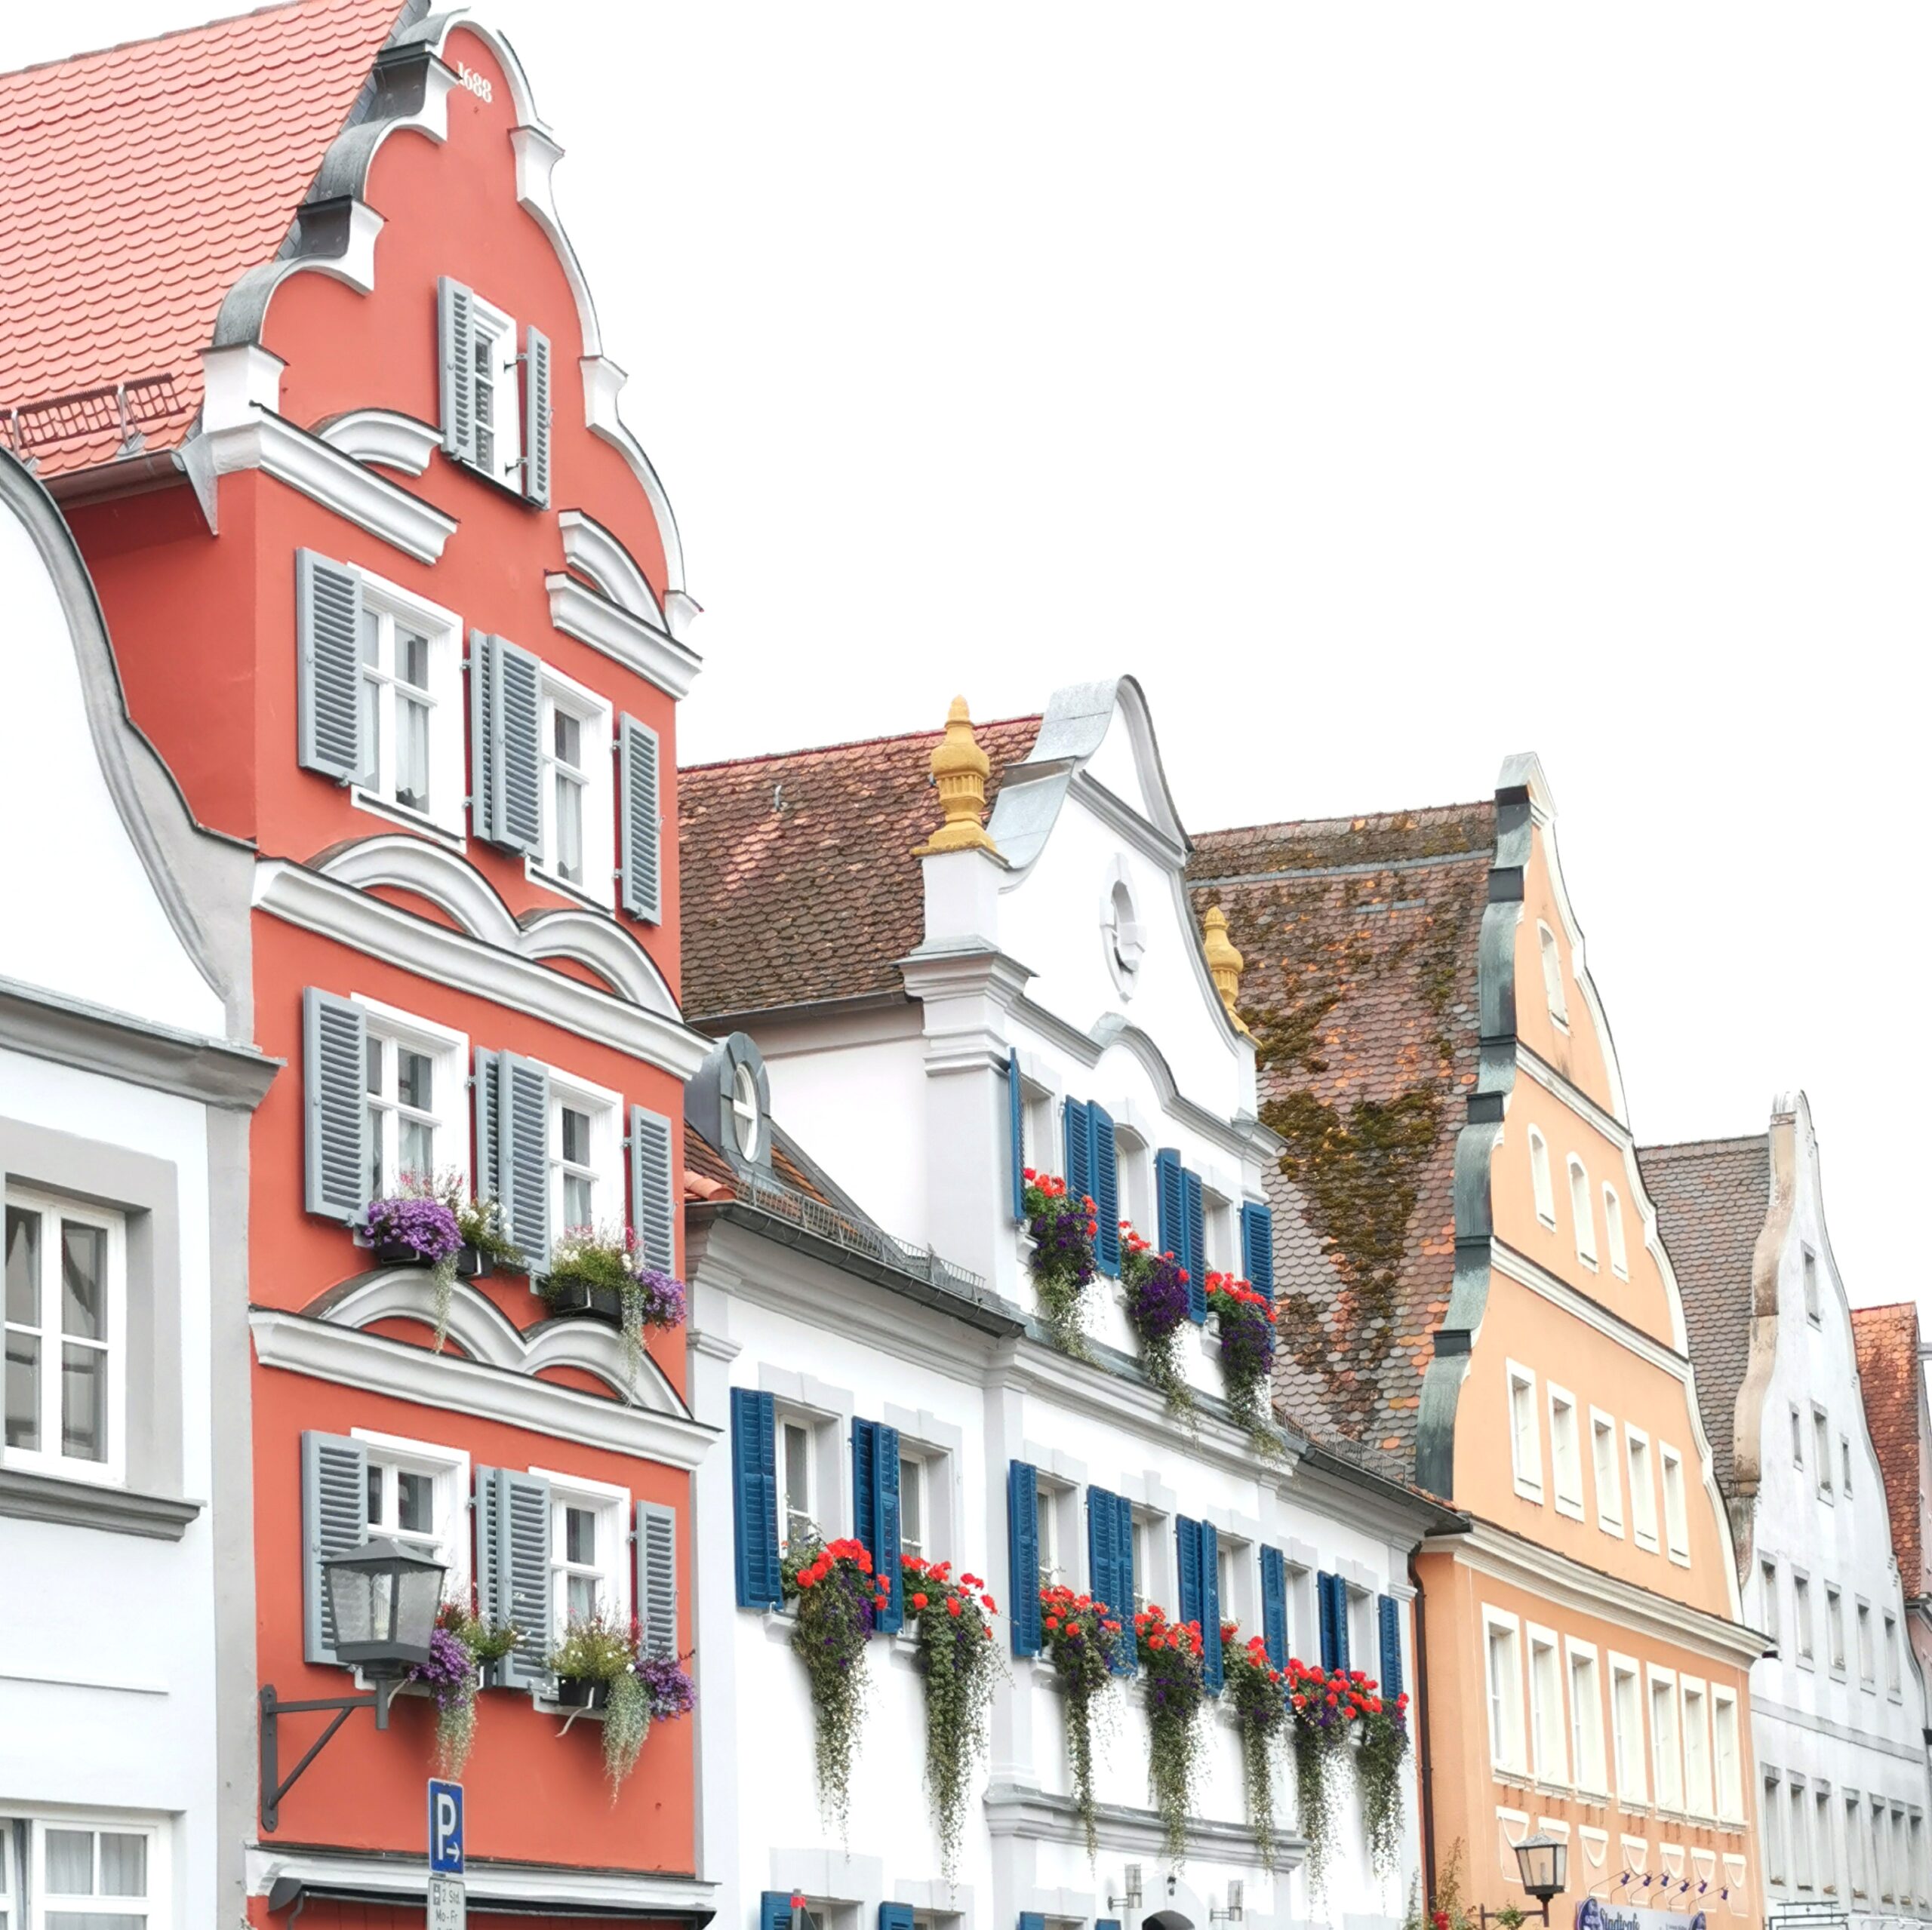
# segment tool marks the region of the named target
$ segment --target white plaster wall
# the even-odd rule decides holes
[[[179,1818],[171,1841],[178,1922],[213,1922],[215,1907],[215,1615],[210,1516],[205,1507],[177,1543],[66,1525],[0,1518],[0,1813],[67,1804],[92,1813],[123,1809]],[[210,1280],[206,1115],[198,1102],[0,1050],[0,1108],[11,1119],[118,1145],[173,1163],[179,1177],[184,1493],[205,1499],[211,1486]]]

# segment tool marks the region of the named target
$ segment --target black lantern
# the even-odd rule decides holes
[[[1514,1846],[1522,1882],[1527,1894],[1546,1907],[1549,1900],[1566,1889],[1567,1843],[1538,1833]]]
[[[428,1661],[446,1572],[445,1564],[388,1538],[376,1538],[350,1552],[323,1561],[323,1579],[333,1615],[337,1660],[377,1680],[398,1679]]]

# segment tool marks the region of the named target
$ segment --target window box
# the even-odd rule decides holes
[[[612,1685],[607,1680],[577,1678],[558,1678],[552,1698],[559,1707],[598,1713],[608,1709]]]
[[[623,1323],[620,1297],[616,1289],[593,1286],[580,1280],[552,1277],[546,1280],[542,1295],[553,1315],[586,1315],[620,1328]]]
[[[435,1262],[412,1245],[401,1241],[385,1240],[375,1242],[371,1252],[377,1264],[383,1266],[432,1266]],[[465,1280],[490,1277],[496,1271],[496,1262],[491,1255],[467,1242],[459,1248],[454,1258],[457,1276]]]
[[[457,1258],[457,1271],[459,1277],[466,1279],[486,1278],[493,1275],[496,1270],[496,1262],[491,1255],[466,1242],[459,1250]]]

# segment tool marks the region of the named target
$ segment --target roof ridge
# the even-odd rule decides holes
[[[1640,1159],[1657,1156],[1697,1155],[1728,1148],[1762,1148],[1768,1137],[1768,1129],[1754,1133],[1704,1139],[1690,1139],[1638,1145],[1635,1149]]]
[[[73,65],[145,46],[185,38],[272,13],[287,11],[313,3],[313,0],[266,0],[265,4],[217,18],[112,43],[12,69],[0,70],[0,81]]]
[[[1494,808],[1494,798],[1483,798],[1438,804],[1389,807],[1365,811],[1340,812],[1323,816],[1234,825],[1190,834],[1197,846],[1206,840],[1251,833],[1277,833],[1309,829],[1319,826],[1349,826],[1366,820],[1432,814],[1446,814]]]
[[[943,736],[943,724],[928,729],[888,733],[870,737],[752,754],[678,767],[680,775],[817,756]],[[973,720],[974,732],[1021,724],[1043,722],[1044,713],[1023,713],[1004,718]]]
[[[1900,1316],[1909,1315],[1916,1324],[1918,1311],[1917,1303],[1911,1299],[1854,1308],[1850,1310],[1854,1323],[1863,1316]]]

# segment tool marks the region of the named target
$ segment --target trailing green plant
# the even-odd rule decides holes
[[[1156,1811],[1162,1821],[1164,1855],[1177,1861],[1185,1857],[1186,1827],[1201,1764],[1200,1713],[1205,1699],[1204,1643],[1198,1622],[1171,1622],[1158,1606],[1151,1606],[1134,1616],[1136,1651],[1144,1683],[1149,1736],[1149,1782]]]
[[[866,1646],[875,1628],[878,1611],[890,1601],[889,1587],[875,1576],[872,1556],[859,1541],[846,1538],[823,1545],[809,1541],[794,1544],[783,1558],[781,1575],[785,1600],[798,1604],[792,1647],[805,1667],[814,1716],[814,1759],[822,1815],[844,1840],[848,1827],[851,1771],[866,1700]]]
[[[1272,1873],[1275,1866],[1274,1759],[1275,1747],[1290,1713],[1284,1687],[1286,1673],[1269,1661],[1264,1637],[1257,1635],[1237,1647],[1238,1626],[1230,1622],[1222,1625],[1225,1694],[1236,1716],[1241,1753],[1246,1815],[1262,1865]]]
[[[1023,1200],[1032,1246],[1029,1264],[1039,1300],[1042,1323],[1052,1343],[1063,1351],[1083,1360],[1091,1357],[1084,1332],[1083,1305],[1086,1291],[1097,1275],[1094,1243],[1098,1231],[1092,1198],[1071,1197],[1063,1179],[1025,1169]]]
[[[1355,1756],[1355,1769],[1361,1799],[1363,1826],[1374,1871],[1384,1876],[1395,1869],[1401,1846],[1402,1766],[1408,1753],[1407,1696],[1402,1693],[1386,1704],[1373,1683],[1367,1685],[1367,1708],[1358,1719],[1361,1740]]]
[[[1188,1274],[1169,1253],[1159,1253],[1124,1220],[1121,1223],[1121,1274],[1127,1317],[1137,1338],[1143,1368],[1150,1381],[1162,1393],[1169,1412],[1180,1418],[1192,1415],[1195,1403],[1182,1364],[1181,1340],[1188,1323]]]
[[[525,1263],[508,1234],[500,1206],[494,1198],[478,1199],[471,1193],[461,1174],[452,1168],[432,1174],[406,1172],[400,1177],[399,1199],[431,1202],[443,1208],[453,1220],[460,1245],[468,1246],[493,1263],[520,1271]],[[435,1296],[435,1349],[441,1352],[445,1343],[458,1262],[457,1250],[450,1249],[435,1258],[431,1281]]]
[[[1075,1806],[1081,1824],[1090,1864],[1097,1857],[1097,1815],[1094,1778],[1094,1728],[1096,1704],[1115,1680],[1110,1664],[1122,1627],[1107,1606],[1060,1584],[1039,1589],[1043,1646],[1066,1696],[1067,1750]]]
[[[637,1235],[628,1227],[620,1231],[586,1226],[567,1228],[554,1243],[547,1268],[537,1285],[546,1301],[556,1301],[571,1287],[613,1296],[617,1304],[629,1383],[632,1388],[644,1359],[645,1330],[676,1327],[685,1321],[686,1293],[681,1281],[649,1265]]]
[[[1278,1445],[1272,1424],[1271,1380],[1276,1342],[1275,1314],[1269,1301],[1247,1280],[1229,1274],[1210,1273],[1205,1280],[1208,1307],[1217,1319],[1220,1353],[1229,1408],[1245,1428],[1251,1440],[1263,1453],[1278,1452]]]
[[[441,1606],[430,1640],[429,1660],[411,1671],[411,1681],[422,1683],[437,1704],[434,1760],[438,1775],[460,1778],[474,1744],[481,1667],[513,1649],[520,1633],[512,1624],[485,1622],[476,1612],[474,1605],[446,1601]]]
[[[918,1643],[926,1708],[926,1781],[940,1842],[943,1871],[949,1884],[956,1882],[974,1769],[986,1746],[987,1721],[999,1658],[992,1640],[995,1603],[980,1577],[951,1575],[950,1565],[907,1556],[903,1562],[902,1585],[906,1615]]]
[[[551,1671],[561,1679],[604,1685],[608,1694],[603,1712],[602,1752],[614,1806],[623,1784],[635,1769],[654,1721],[688,1713],[694,1702],[694,1689],[679,1660],[642,1658],[641,1627],[599,1614],[570,1618],[563,1637],[548,1658]]]
[[[1287,1669],[1291,1744],[1295,1770],[1298,1825],[1306,1845],[1305,1866],[1310,1898],[1321,1895],[1327,1857],[1333,1848],[1336,1819],[1331,1763],[1336,1751],[1345,1747],[1353,1716],[1347,1672],[1306,1664],[1291,1657]]]

